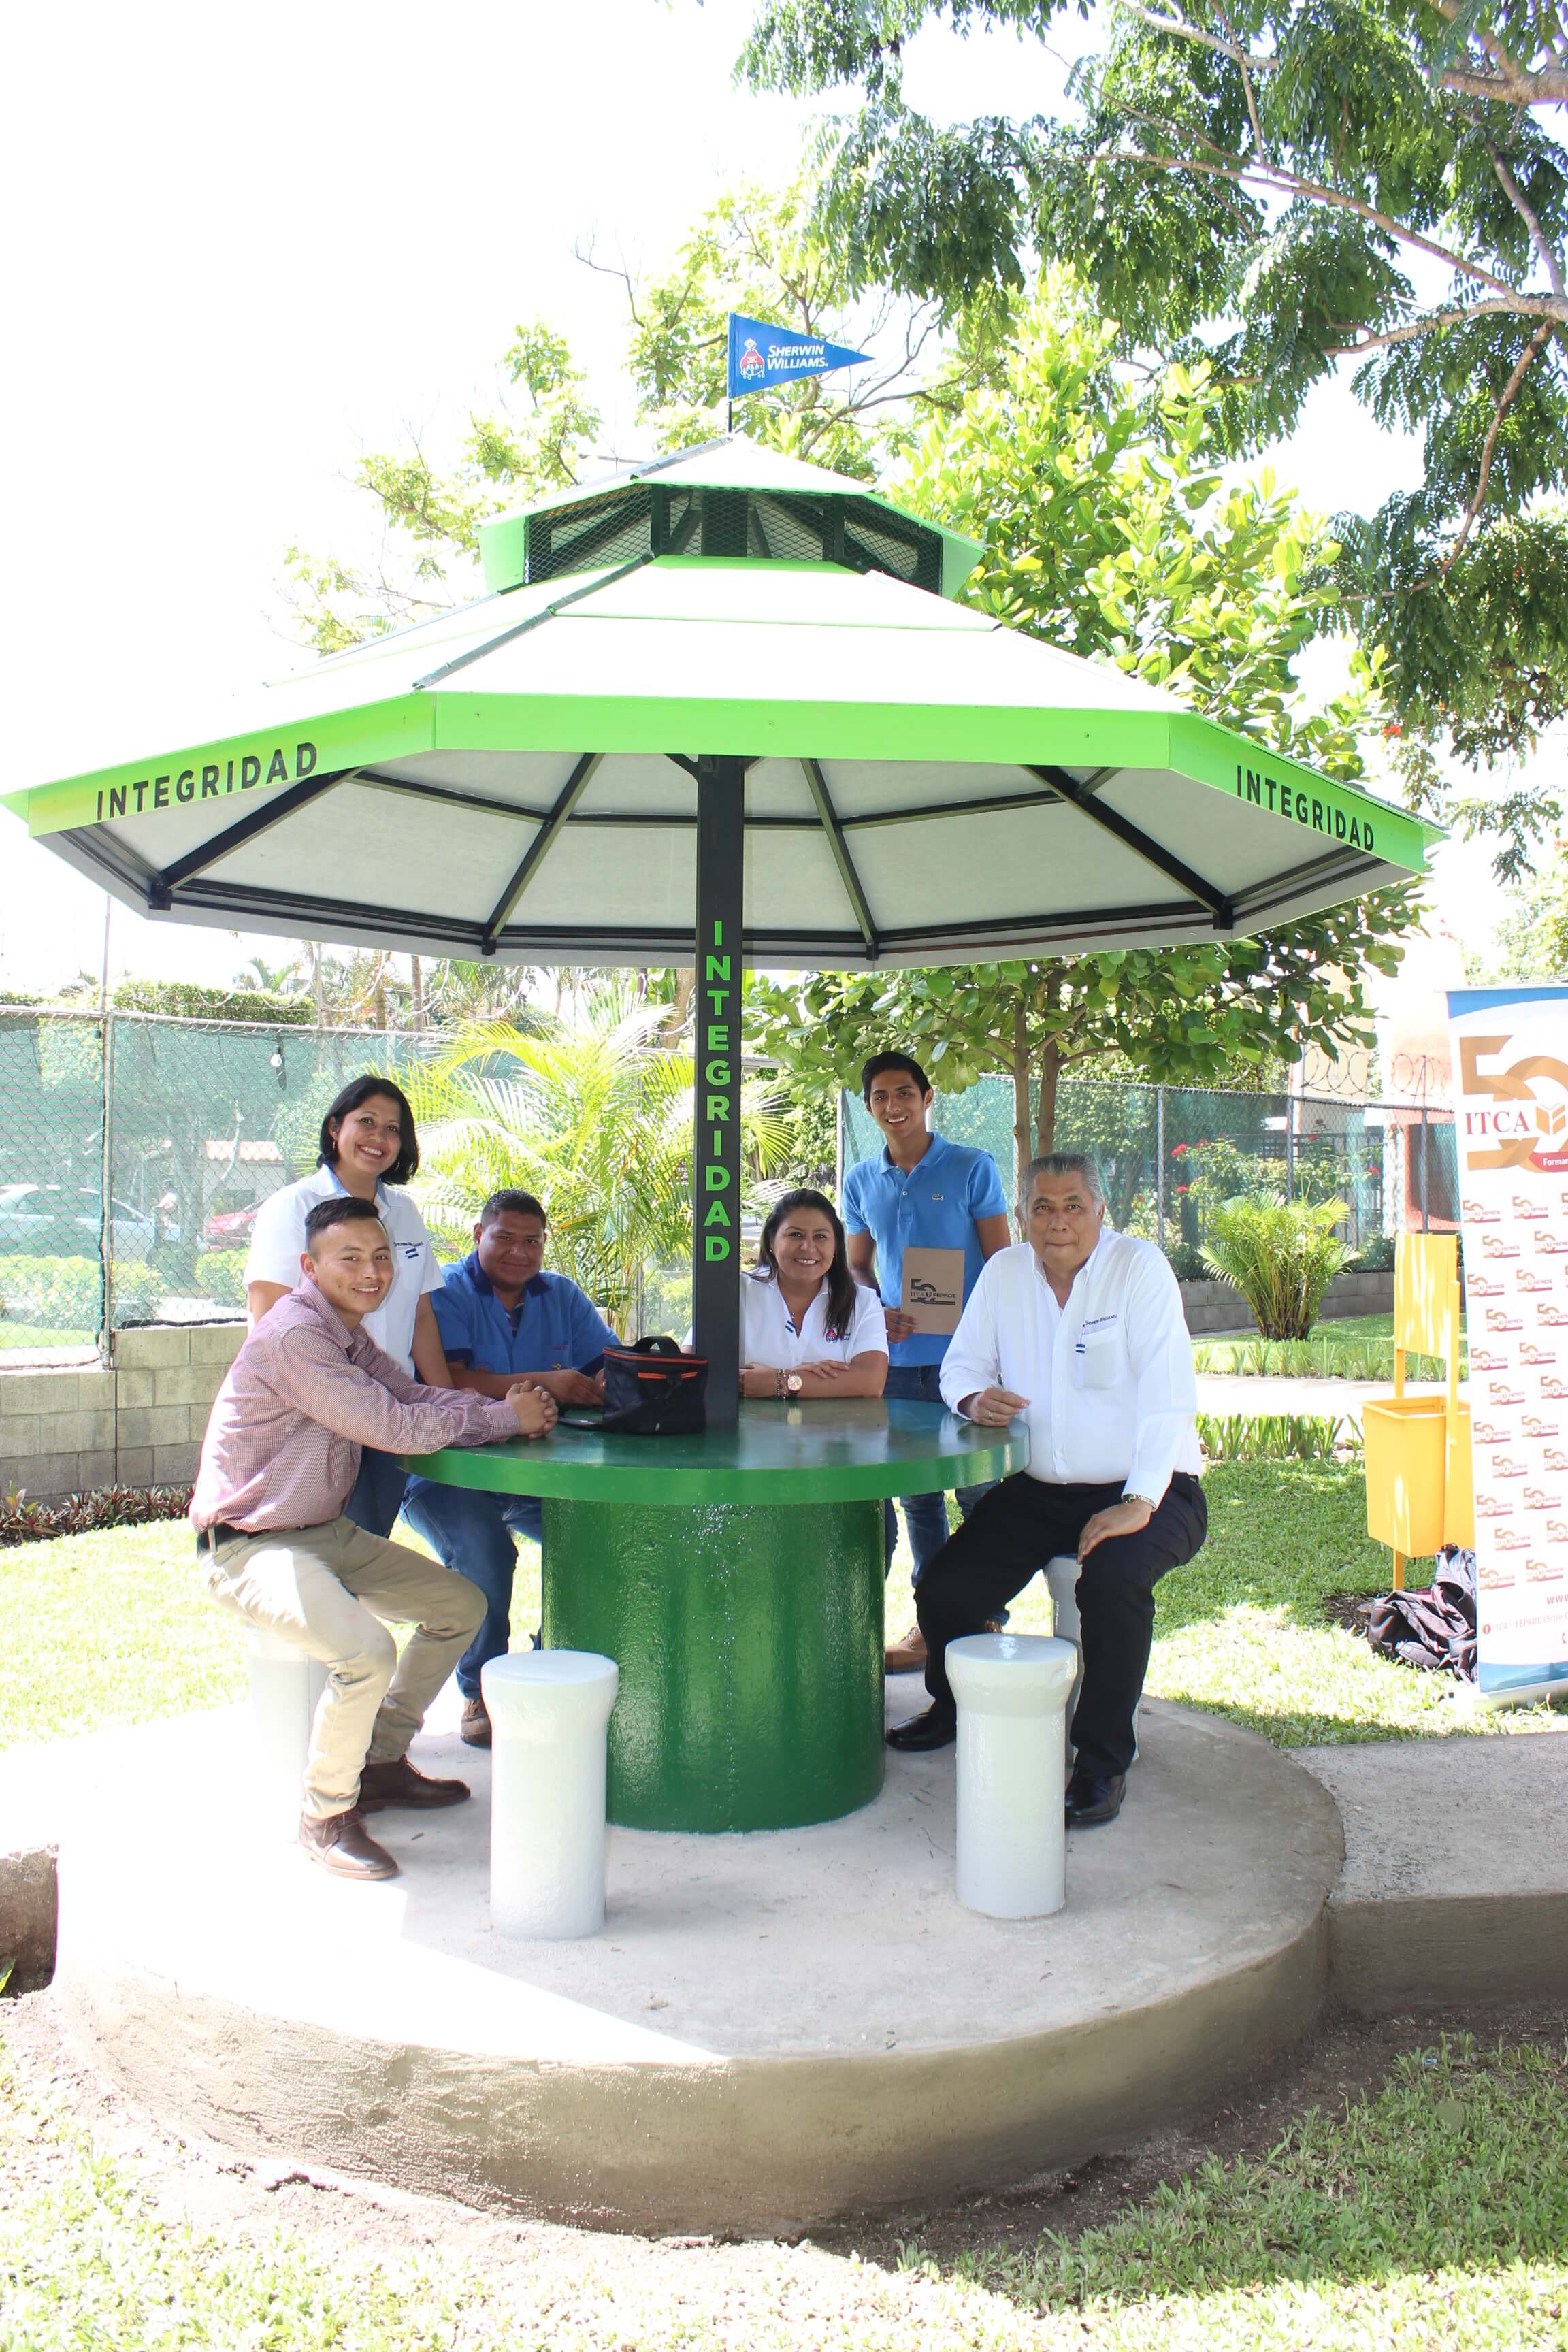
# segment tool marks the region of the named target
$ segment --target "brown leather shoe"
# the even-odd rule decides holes
[[[399,1866],[392,1855],[370,1837],[357,1806],[325,1818],[301,1815],[298,1842],[313,1861],[331,1873],[352,1879],[382,1880],[399,1874]]]
[[[491,1722],[481,1695],[464,1699],[459,1729],[464,1743],[479,1748],[489,1748],[492,1743]]]
[[[918,1623],[910,1629],[901,1641],[887,1649],[884,1657],[884,1673],[889,1675],[917,1671],[924,1666],[927,1661],[927,1646]]]
[[[405,1755],[391,1761],[366,1762],[362,1770],[359,1801],[360,1810],[368,1812],[394,1806],[416,1809],[433,1809],[453,1805],[467,1800],[471,1793],[467,1784],[456,1779],[436,1779],[420,1774]]]

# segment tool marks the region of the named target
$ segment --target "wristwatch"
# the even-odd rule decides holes
[[[804,1390],[804,1375],[795,1370],[788,1374],[785,1384],[789,1395],[799,1395]]]
[[[1122,1503],[1142,1505],[1152,1512],[1159,1507],[1154,1499],[1138,1493],[1124,1491],[1120,1499]]]

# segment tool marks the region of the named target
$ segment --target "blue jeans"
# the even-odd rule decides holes
[[[344,1516],[363,1531],[384,1539],[389,1538],[403,1503],[407,1475],[395,1455],[369,1446],[363,1448],[355,1484],[344,1508]]]
[[[466,1699],[480,1695],[480,1669],[487,1661],[507,1654],[510,1635],[510,1612],[516,1559],[514,1535],[525,1535],[539,1542],[542,1531],[542,1505],[539,1497],[499,1495],[442,1485],[416,1476],[409,1479],[404,1509],[408,1523],[428,1543],[445,1566],[468,1578],[486,1596],[486,1615],[456,1668],[457,1681]]]
[[[928,1562],[949,1538],[945,1495],[940,1494],[898,1497],[903,1507],[913,1561],[912,1585],[917,1588]],[[939,1364],[889,1366],[884,1394],[888,1398],[942,1404]],[[957,1499],[963,1520],[995,1482],[957,1489]],[[897,1543],[897,1520],[892,1499],[885,1502],[886,1555],[889,1567]]]

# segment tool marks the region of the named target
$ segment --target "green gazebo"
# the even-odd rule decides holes
[[[740,982],[742,967],[916,966],[1198,941],[1285,921],[1422,871],[1428,833],[1414,818],[1207,723],[1168,695],[1023,635],[953,600],[980,550],[842,477],[729,437],[547,500],[480,533],[487,593],[467,606],[290,675],[197,735],[179,718],[133,758],[8,795],[34,835],[124,902],[158,919],[340,940],[439,956],[698,967],[694,1287],[698,1346],[711,1362],[709,1435],[723,1538],[657,1444],[621,1474],[626,1501],[675,1515],[656,1548],[666,1563],[709,1550],[718,1585],[692,1593],[683,1634],[660,1619],[659,1655],[718,1629],[704,1706],[680,1705],[711,1740],[706,1761],[669,1764],[679,1725],[643,1726],[644,1777],[709,1786],[744,1724],[735,1564],[755,1534],[758,1574],[776,1599],[778,1447],[746,1469],[746,1445],[780,1407],[737,1407]],[[808,1538],[832,1591],[835,1653],[855,1652],[853,1724],[831,1786],[795,1803],[764,1792],[783,1769],[776,1756],[700,1827],[822,1818],[873,1793],[879,1769],[880,1555],[874,1496],[910,1488],[919,1414],[931,1421],[928,1483],[952,1485],[967,1437],[935,1408],[891,1405],[864,1429],[858,1468],[820,1426],[799,1431],[795,1456],[837,1500],[792,1508],[794,1555],[805,1547],[801,1508],[844,1515]],[[566,1482],[547,1505],[547,1556],[637,1558],[646,1536],[624,1519],[588,1540],[584,1513],[621,1509]],[[800,1586],[793,1674],[805,1710],[832,1680],[807,1634],[827,1586]],[[546,1592],[547,1637],[613,1649],[616,1624]]]

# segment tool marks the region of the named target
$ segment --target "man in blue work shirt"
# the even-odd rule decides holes
[[[886,1313],[891,1359],[884,1395],[941,1404],[939,1376],[949,1337],[918,1331],[915,1319],[903,1309],[903,1255],[907,1248],[928,1248],[963,1251],[962,1302],[965,1305],[986,1260],[1011,1243],[1006,1198],[997,1166],[989,1152],[952,1144],[927,1126],[934,1097],[921,1065],[906,1054],[889,1051],[868,1059],[860,1076],[868,1110],[886,1139],[886,1150],[853,1167],[846,1176],[842,1205],[850,1267],[859,1281],[879,1287]],[[901,1496],[918,1586],[923,1568],[949,1537],[944,1495]],[[885,1654],[888,1673],[913,1671],[925,1664],[925,1643],[917,1625]],[[964,1518],[987,1488],[984,1486],[957,1490]],[[897,1541],[897,1521],[891,1501],[886,1507],[888,1559]]]
[[[432,1296],[438,1304],[437,1325],[454,1385],[502,1398],[523,1371],[562,1405],[603,1405],[602,1351],[619,1341],[580,1287],[565,1276],[542,1270],[547,1229],[545,1211],[534,1195],[507,1189],[487,1199],[474,1230],[475,1249]],[[461,1737],[468,1744],[488,1748],[492,1733],[480,1690],[480,1668],[509,1650],[516,1534],[541,1540],[542,1507],[540,1498],[457,1488],[415,1476],[406,1487],[403,1515],[446,1564],[479,1586],[488,1601],[487,1614],[455,1671],[463,1700]]]

